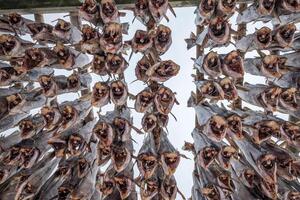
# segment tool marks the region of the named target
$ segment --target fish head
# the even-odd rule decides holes
[[[5,83],[10,81],[11,80],[11,76],[12,76],[9,72],[3,69],[0,69],[0,85],[5,85]]]
[[[288,110],[295,111],[299,109],[298,103],[298,99],[300,99],[299,92],[296,88],[290,88],[286,89],[283,89],[283,90],[279,97],[279,102],[282,107]]]
[[[126,62],[124,58],[123,58],[121,54],[114,54],[108,53],[106,59],[106,65],[107,71],[111,74],[119,74],[123,73],[126,68]]]
[[[18,51],[18,50],[21,46],[21,42],[13,36],[8,34],[3,34],[1,35],[0,36],[0,55],[4,55],[8,56],[12,55],[16,52]]]
[[[67,87],[71,89],[79,88],[80,86],[80,84],[79,75],[75,73],[71,74],[67,79]]]
[[[8,110],[12,110],[23,103],[23,99],[21,95],[17,93],[15,94],[13,94],[5,97],[7,102]]]
[[[48,39],[44,37],[47,36],[48,36],[49,33],[50,35],[53,30],[53,27],[50,25],[45,23],[33,22],[34,23],[30,23],[26,24],[33,38],[40,39],[38,40],[43,40]]]
[[[262,15],[271,15],[275,7],[275,0],[259,0],[258,3],[258,13],[260,13]]]
[[[242,132],[243,132],[242,120],[240,116],[234,114],[229,116],[226,119],[228,126],[227,133],[232,137],[239,139],[241,139],[243,136]]]
[[[149,89],[146,89],[137,94],[135,104],[135,109],[138,113],[139,112],[143,113],[147,111],[152,107],[153,103],[154,96],[153,92]]]
[[[109,100],[110,90],[110,89],[109,85],[105,82],[96,82],[94,86],[92,92],[92,102],[93,106],[96,106],[101,107],[107,104]]]
[[[267,88],[266,87],[265,91],[264,91],[258,95],[258,101],[262,104],[264,108],[270,111],[276,111],[278,106],[279,101],[279,97],[282,91],[282,89],[278,87],[274,86],[272,86]]]
[[[71,193],[72,191],[73,190],[71,185],[67,182],[63,183],[58,189],[58,200],[66,200]]]
[[[266,48],[271,44],[272,40],[272,30],[270,28],[266,27],[263,27],[259,29],[255,32],[255,36],[254,40],[257,46],[261,48],[262,49]]]
[[[257,162],[258,170],[259,168],[260,172],[263,176],[265,181],[269,183],[276,183],[277,179],[277,174],[276,176],[277,169],[276,156],[275,156],[272,154],[264,154],[260,156],[256,162]]]
[[[211,146],[207,146],[200,150],[197,155],[197,163],[198,165],[203,167],[204,169],[208,169],[208,168],[212,163],[215,159],[218,154],[218,150],[215,147]]]
[[[141,199],[144,200],[150,200],[156,195],[157,195],[159,187],[159,183],[157,178],[155,177],[150,177],[150,178],[143,181],[143,187],[141,187]]]
[[[218,44],[224,44],[228,42],[230,38],[230,26],[228,22],[225,18],[221,17],[217,17],[212,19],[211,18],[208,28],[208,34],[211,40]]]
[[[236,6],[236,0],[219,0],[218,3],[218,8],[223,14],[228,15],[234,13]]]
[[[62,19],[58,19],[56,25],[55,24],[53,32],[59,35],[63,35],[71,30],[71,23],[68,22]]]
[[[272,78],[280,78],[282,75],[280,68],[283,64],[282,61],[284,60],[280,59],[277,55],[266,55],[262,60],[262,62],[260,68],[261,72],[266,76]]]
[[[106,63],[105,58],[104,56],[96,55],[94,55],[92,62],[92,71],[97,74],[100,75],[107,75]]]
[[[280,127],[280,132],[281,134],[289,144],[293,144],[291,145],[298,147],[300,146],[300,127],[297,125],[287,122],[283,123],[282,123]]]
[[[173,175],[170,179],[165,179],[163,180],[160,188],[160,192],[161,196],[165,199],[171,200],[175,200],[176,198],[176,197],[178,190],[176,181]]]
[[[169,152],[163,152],[161,156],[161,164],[164,171],[167,175],[173,175],[175,172],[178,166],[180,161],[180,157],[179,152],[175,151],[176,152],[173,151]]]
[[[56,94],[57,87],[52,75],[43,75],[39,77],[39,83],[41,86],[43,90],[43,92],[46,96],[51,97],[55,96]]]
[[[121,199],[125,199],[129,196],[132,191],[132,189],[134,186],[133,180],[132,182],[128,177],[127,177],[123,175],[118,175],[114,177],[114,180],[116,184],[116,186],[120,194],[121,198]]]
[[[99,32],[97,30],[90,26],[85,24],[86,25],[83,25],[81,30],[82,34],[82,40],[85,41],[91,40],[94,39],[99,38]]]
[[[104,177],[102,182],[99,186],[99,189],[101,193],[102,193],[104,197],[106,197],[113,193],[114,189],[115,189],[116,185],[114,178],[110,176],[106,173],[105,175],[104,173]]]
[[[286,191],[283,196],[283,200],[299,200],[300,198],[300,193],[299,191],[295,191],[291,190],[290,191]]]
[[[41,114],[43,117],[46,123],[46,126],[44,126],[48,129],[51,129],[55,127],[59,122],[60,124],[61,115],[58,109],[54,107],[45,106],[41,108]]]
[[[21,148],[17,146],[12,146],[14,147],[9,148],[6,156],[3,157],[3,162],[6,163],[8,164],[6,165],[19,165],[21,157]]]
[[[33,119],[27,118],[22,120],[21,120],[18,125],[22,138],[27,139],[27,138],[31,138],[36,132],[37,125],[31,120]]]
[[[131,154],[129,150],[128,150],[124,144],[121,145],[116,146],[118,145],[112,147],[112,154],[111,158],[114,168],[117,172],[120,172],[124,170],[128,165],[131,159]]]
[[[156,116],[157,115],[155,115],[151,113],[146,113],[142,119],[142,124],[143,130],[147,132],[151,132],[158,124],[158,120]]]
[[[98,11],[97,2],[94,0],[85,0],[81,6],[79,10],[79,16],[80,16],[84,19],[88,21],[89,21],[97,17],[98,13]]]
[[[60,158],[64,156],[65,154],[65,153],[67,146],[67,141],[63,139],[62,139],[59,137],[55,136],[53,137],[48,140],[48,144],[51,145],[54,150],[55,154],[56,157]]]
[[[105,25],[103,31],[103,39],[109,44],[118,44],[122,42],[122,31],[123,29],[121,24],[112,22]]]
[[[160,24],[155,31],[154,42],[154,46],[155,44],[156,49],[159,53],[161,55],[166,52],[169,48],[172,42],[172,38],[171,36],[172,32],[170,28],[166,26]]]
[[[209,53],[205,55],[202,66],[206,73],[211,76],[214,77],[220,76],[222,74],[221,69],[221,60],[219,56],[216,52],[212,51],[209,52]]]
[[[291,23],[289,24],[285,24],[287,25],[280,26],[276,32],[275,37],[277,41],[281,47],[289,47],[291,44],[293,42],[296,30],[296,28],[295,24]]]
[[[225,99],[233,101],[238,99],[239,98],[237,90],[235,86],[235,84],[233,80],[228,77],[224,77],[226,78],[221,79],[219,83],[219,84],[224,92],[224,97]]]
[[[223,146],[218,154],[218,159],[221,165],[224,169],[229,169],[231,165],[230,164],[230,160],[234,157],[236,156],[237,152],[235,148],[231,146],[224,146],[224,148]]]
[[[102,145],[99,143],[97,147],[97,155],[98,165],[103,165],[107,163],[111,155],[112,151],[112,145],[107,146],[103,145]]]
[[[130,140],[130,135],[131,127],[130,122],[126,119],[122,117],[115,117],[112,122],[112,126],[115,132],[114,139],[117,141],[125,141]]]
[[[206,124],[205,126],[206,132],[207,137],[213,140],[214,141],[219,142],[225,138],[228,126],[226,121],[223,117],[218,115],[213,115]]]
[[[11,12],[13,13],[10,13],[7,15],[9,23],[13,24],[14,25],[21,25],[21,24],[23,20],[22,21],[22,16],[19,14],[15,12]]]
[[[217,6],[217,1],[215,0],[203,0],[205,1],[200,1],[200,2],[198,7],[200,15],[206,18],[206,17],[210,17],[213,13],[215,10],[216,4]]]
[[[73,163],[70,162],[65,162],[61,164],[62,163],[60,163],[57,169],[57,172],[60,177],[66,177],[70,176],[72,172],[72,168],[71,164]]]
[[[271,137],[272,136],[279,138],[280,138],[280,126],[277,121],[271,120],[264,120],[262,121],[256,122],[254,125],[254,129],[252,129],[251,134],[252,132],[252,137],[255,143],[260,144],[265,141],[268,141]]]
[[[68,145],[67,143],[69,153],[73,156],[78,156],[82,153],[83,153],[84,150],[86,146],[86,143],[83,138],[79,134],[73,133],[73,134],[69,136],[68,143]]]
[[[244,66],[243,59],[240,54],[239,52],[234,50],[229,53],[224,57],[223,62],[222,68],[225,74],[229,75],[235,79],[242,78],[244,75]]]
[[[278,196],[278,184],[276,183],[270,183],[262,180],[260,184],[261,189],[264,194],[267,197],[271,199],[276,199]]]
[[[217,182],[219,186],[226,190],[231,191],[235,191],[235,187],[236,188],[230,174],[228,173],[222,173],[217,176]]]
[[[44,53],[38,48],[27,48],[25,52],[24,61],[22,67],[23,68],[26,70],[30,70],[36,67],[39,67],[46,59]]]
[[[127,86],[123,81],[119,80],[111,82],[110,87],[110,97],[113,103],[117,105],[124,105],[126,102],[128,95],[128,90]]]
[[[164,82],[172,77],[176,76],[178,73],[180,69],[180,66],[170,60],[166,60],[168,61],[163,61],[155,65],[148,70],[147,73],[150,79],[155,81]]]
[[[220,192],[222,193],[221,189],[213,185],[206,185],[206,186],[200,189],[201,190],[201,194],[208,200],[213,200],[222,199],[221,196]]]
[[[154,98],[154,101],[156,108],[158,111],[159,112],[166,115],[170,113],[173,106],[176,100],[175,97],[175,95],[172,90],[166,87],[162,86],[163,87],[158,88],[158,90]]]
[[[65,105],[61,110],[62,122],[61,121],[62,125],[62,128],[65,129],[69,127],[77,120],[78,116],[78,111],[73,106],[69,105]]]
[[[148,77],[146,73],[151,66],[151,64],[149,60],[144,56],[141,60],[139,60],[136,66],[135,70],[135,74],[138,80],[146,82],[148,79]]]
[[[213,81],[205,81],[199,88],[198,86],[198,90],[202,96],[212,99],[220,100],[224,99],[225,94],[224,93],[221,86],[217,82]]]
[[[253,188],[255,185],[255,181],[256,183],[257,176],[254,170],[249,168],[245,169],[244,169],[240,175],[240,177],[239,177],[245,185],[246,186],[250,188]]]
[[[58,42],[54,47],[53,50],[56,54],[59,60],[58,60],[60,64],[64,66],[65,69],[72,69],[72,67],[75,63],[75,55],[73,55],[69,49],[62,43]]]
[[[101,11],[100,13],[103,21],[105,22],[103,23],[107,23],[112,21],[116,21],[118,19],[119,15],[119,13],[117,9],[116,4],[114,0],[102,0],[100,5]]]
[[[93,129],[93,133],[98,137],[100,144],[105,145],[103,146],[108,146],[112,144],[114,135],[112,126],[108,123],[104,121],[100,121],[102,122],[98,122]]]
[[[157,168],[158,164],[156,156],[151,153],[143,153],[139,155],[138,154],[137,165],[138,163],[138,168],[143,178],[144,177],[146,179],[150,178],[153,175]]]
[[[78,177],[83,178],[86,176],[89,171],[90,164],[89,161],[84,158],[79,158],[77,162],[77,173]]]
[[[137,30],[134,36],[134,37],[131,42],[132,44],[132,48],[134,52],[145,52],[147,50],[152,47],[153,41],[153,36],[146,31],[142,30]]]
[[[23,147],[20,149],[21,155],[21,157],[22,167],[26,168],[30,168],[35,164],[38,159],[40,155],[40,151],[37,148],[33,147]]]
[[[286,11],[291,12],[299,12],[300,8],[300,4],[298,0],[284,0],[280,2],[283,9],[284,8]]]

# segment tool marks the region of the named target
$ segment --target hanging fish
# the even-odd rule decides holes
[[[20,35],[25,35],[26,33],[30,33],[29,28],[28,30],[27,24],[31,23],[34,21],[25,18],[20,15],[20,14],[13,12],[12,13],[6,14],[0,17],[0,23],[1,25],[0,32],[8,33],[12,33]]]
[[[175,103],[179,104],[178,103],[175,97],[175,93],[168,88],[164,86],[160,86],[162,87],[159,87],[154,97],[154,103],[157,110],[162,114],[166,115],[170,113],[172,108],[174,104]]]
[[[170,60],[165,60],[167,61],[162,61],[157,63],[149,68],[146,73],[146,74],[149,78],[150,81],[163,82],[167,81],[168,80],[172,77],[176,76],[179,72],[180,66],[178,65],[174,62]]]
[[[128,89],[126,83],[120,80],[118,80],[110,83],[110,99],[115,105],[120,106],[125,105],[126,102],[128,97]]]
[[[95,25],[101,25],[102,23],[102,21],[100,15],[100,11],[99,4],[94,0],[85,0],[79,9],[78,12],[79,17]]]
[[[120,16],[124,16],[127,14],[125,13],[119,12],[117,8],[116,4],[114,0],[101,0],[100,3],[100,15],[102,20],[105,24],[111,22],[115,22],[119,23],[120,21]]]
[[[92,104],[93,106],[100,107],[104,106],[108,104],[110,99],[110,86],[105,82],[96,82],[92,90],[92,100],[91,98]]]
[[[164,17],[168,22],[169,20],[169,19],[166,14],[167,14],[167,10],[170,9],[170,10],[175,17],[176,17],[175,11],[173,9],[171,5],[168,0],[161,0],[163,1],[157,0],[149,0],[149,10],[151,14],[156,22],[157,23],[159,23]]]

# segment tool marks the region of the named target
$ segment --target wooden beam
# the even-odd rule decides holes
[[[80,0],[0,0],[0,14],[3,14],[13,12],[17,12],[22,14],[43,13],[43,14],[48,13],[65,13],[69,12],[74,11],[82,4]],[[200,0],[169,0],[173,7],[185,7],[194,6],[198,4]],[[118,5],[119,9],[123,9],[127,7],[132,5],[136,0],[115,0]]]

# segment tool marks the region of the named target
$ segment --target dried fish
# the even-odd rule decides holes
[[[163,82],[164,82],[177,75],[179,71],[180,67],[179,65],[170,60],[165,60],[167,61],[162,61],[157,63],[149,68],[146,73],[146,74],[149,78],[150,81]]]
[[[30,33],[28,29],[27,24],[34,22],[30,20],[23,17],[20,14],[13,12],[6,15],[4,15],[0,17],[0,21],[1,27],[0,32],[9,33],[13,33],[21,35],[23,35],[27,33]]]
[[[71,23],[64,21],[66,20],[61,19],[57,19],[57,23],[54,27],[52,33],[52,34],[57,37],[61,40],[67,43],[73,44],[78,43],[81,39],[81,33],[79,29],[71,24]]]
[[[128,91],[127,84],[120,80],[118,80],[110,83],[110,99],[115,105],[120,106],[124,105],[126,103],[128,96]]]
[[[97,107],[101,107],[104,106],[109,103],[110,97],[110,86],[105,82],[96,82],[93,88],[92,95],[92,105]]]
[[[170,113],[172,108],[175,102],[176,103],[178,104],[177,101],[175,97],[175,93],[168,88],[164,86],[160,86],[157,91],[154,97],[154,103],[156,108],[159,113],[166,115]]]
[[[168,22],[169,20],[169,19],[166,14],[168,9],[170,9],[170,10],[175,17],[176,17],[176,15],[173,9],[168,0],[158,1],[160,0],[149,0],[148,5],[149,6],[149,10],[151,14],[156,22],[157,23],[158,23],[162,20],[163,16]]]
[[[110,53],[115,54],[120,52],[123,45],[122,43],[123,41],[122,34],[124,31],[124,29],[121,24],[113,22],[112,22],[105,24],[103,28],[103,33],[100,39],[100,45],[103,51],[107,52],[105,53]]]
[[[137,78],[137,80],[144,81],[144,82],[148,81],[149,78],[148,77],[146,73],[148,70],[152,65],[149,60],[146,56],[143,56],[141,60],[139,60],[136,66],[135,70],[135,74]]]
[[[101,53],[102,52],[102,48],[101,50],[99,40],[100,38],[100,34],[97,30],[92,27],[88,25],[83,25],[81,30],[82,34],[82,39],[79,43],[74,45],[76,50],[84,53],[95,54]]]
[[[115,22],[120,22],[119,16],[125,16],[125,13],[122,13],[118,11],[116,4],[114,0],[101,0],[100,5],[100,13],[101,19],[102,19],[104,23]]]
[[[83,19],[94,24],[95,25],[99,25],[102,23],[100,15],[100,10],[99,6],[95,0],[85,0],[78,11],[78,15]]]
[[[136,99],[134,107],[137,112],[145,113],[145,112],[150,110],[151,109],[153,105],[154,95],[155,95],[151,90],[150,88],[147,88],[145,89],[136,95]]]

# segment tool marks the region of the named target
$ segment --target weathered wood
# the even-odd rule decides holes
[[[72,11],[74,11],[81,5],[81,1],[79,0],[20,0],[0,0],[0,14],[2,14],[12,12],[16,12],[24,14],[28,13],[32,14],[33,13],[64,13]],[[172,6],[177,7],[183,7],[194,6],[198,4],[200,0],[170,0]],[[122,9],[127,7],[131,5],[136,1],[134,0],[115,0],[118,5],[119,9]]]

